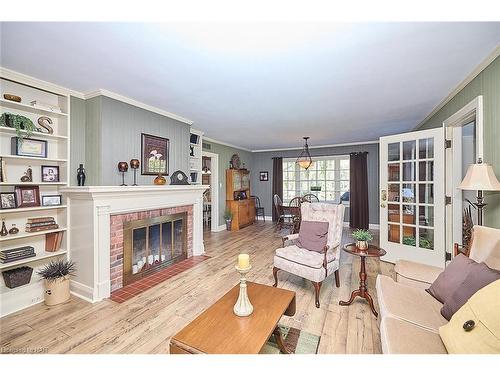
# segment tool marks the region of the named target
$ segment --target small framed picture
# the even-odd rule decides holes
[[[1,209],[13,209],[17,207],[16,202],[16,197],[15,193],[9,193],[0,193],[0,205]]]
[[[260,173],[259,171],[260,181],[267,181],[269,180],[268,171],[261,171]]]
[[[15,191],[17,207],[21,208],[22,207],[35,207],[40,206],[40,202],[39,187],[37,186],[15,186]]]
[[[42,206],[60,206],[62,203],[62,195],[44,195],[40,198],[42,199]]]
[[[32,157],[47,158],[47,141],[43,140],[32,139],[24,138],[22,143],[18,137],[11,137],[11,151],[12,155]]]
[[[42,183],[43,182],[58,182],[60,181],[59,176],[59,166],[41,166]]]

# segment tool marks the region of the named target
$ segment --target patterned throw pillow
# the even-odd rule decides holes
[[[327,243],[328,232],[329,222],[313,221],[302,221],[300,227],[299,236],[297,242],[297,246],[309,250],[318,252],[322,252]]]

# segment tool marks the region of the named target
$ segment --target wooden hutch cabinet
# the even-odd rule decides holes
[[[231,211],[233,216],[231,230],[238,230],[246,226],[254,223],[255,219],[255,201],[250,198],[250,173],[248,170],[226,169],[226,205]]]

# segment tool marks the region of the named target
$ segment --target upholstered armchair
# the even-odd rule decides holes
[[[340,248],[342,237],[344,211],[345,207],[341,204],[314,203],[304,202],[301,206],[301,221],[314,221],[329,222],[328,226],[327,243],[322,252],[313,251],[297,246],[296,243],[300,233],[293,234],[283,237],[283,247],[275,250],[273,273],[276,287],[278,283],[278,271],[282,270],[298,276],[302,277],[311,281],[315,290],[315,304],[318,309],[320,307],[319,296],[322,283],[326,278],[334,274],[336,286],[340,288],[339,271]]]

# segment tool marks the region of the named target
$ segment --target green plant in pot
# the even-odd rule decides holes
[[[224,217],[226,224],[226,228],[229,232],[231,229],[233,215],[231,211],[227,206],[224,213]]]
[[[367,230],[363,229],[358,229],[354,231],[353,230],[352,236],[356,241],[356,247],[361,250],[365,250],[368,249],[368,241],[369,241],[373,240],[373,236],[371,232]]]
[[[68,301],[70,297],[70,275],[73,275],[75,270],[75,266],[73,262],[65,259],[59,259],[51,262],[37,272],[44,280],[44,300],[46,305],[51,306],[60,304]]]
[[[24,138],[30,138],[33,133],[38,131],[38,129],[30,119],[24,116],[10,113],[3,113],[0,117],[0,126],[12,128],[16,129],[16,134],[22,143]]]

